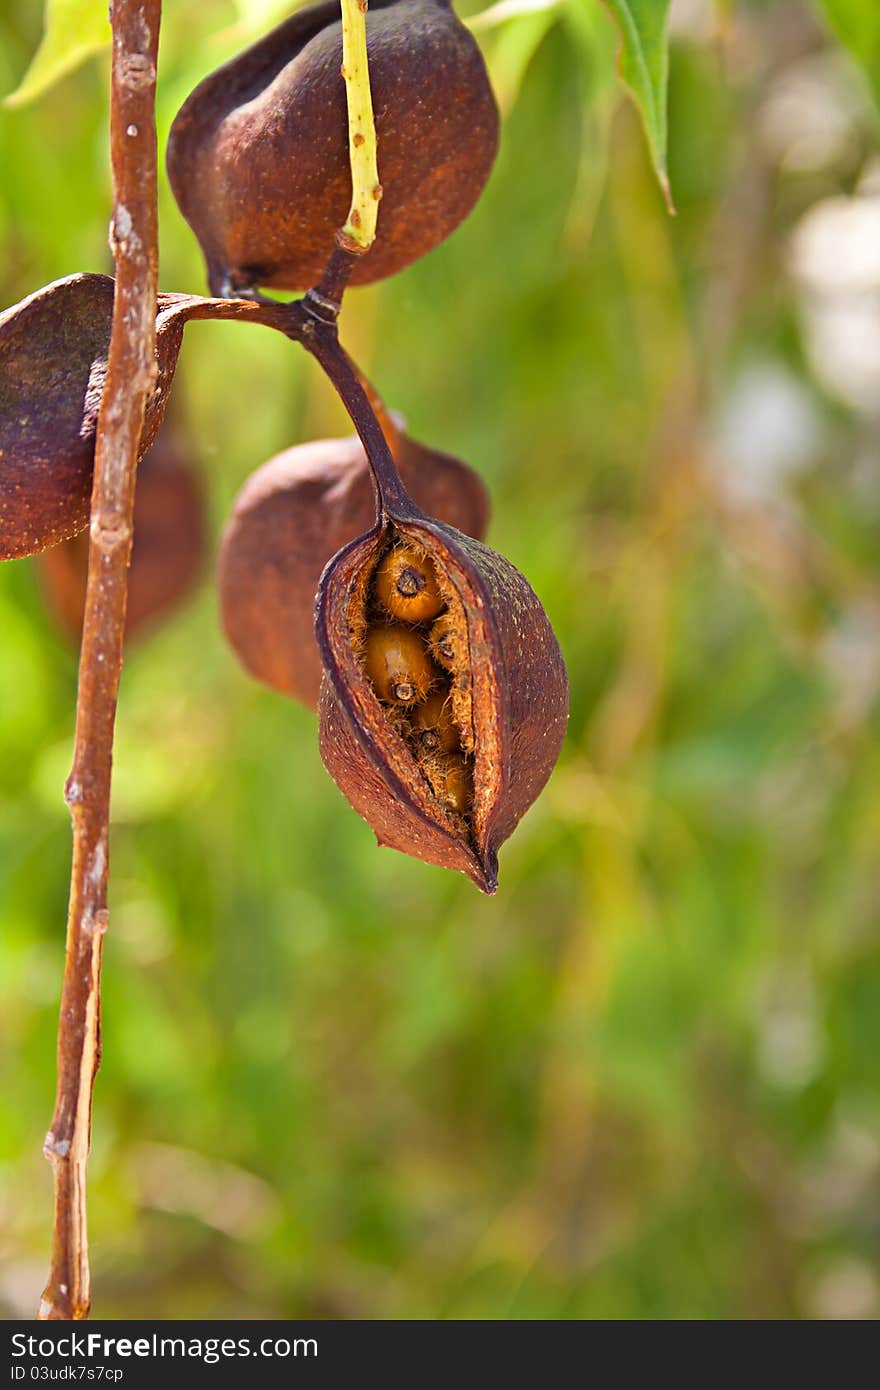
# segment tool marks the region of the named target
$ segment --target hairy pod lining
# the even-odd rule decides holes
[[[461,599],[443,570],[423,546],[390,527],[383,548],[357,575],[348,610],[350,642],[401,746],[395,751],[414,764],[413,771],[420,776],[458,835],[470,840],[469,812],[474,799],[474,762],[475,740],[467,620]],[[436,617],[454,637],[455,658],[438,666],[434,660],[430,621]],[[423,581],[411,586],[418,599],[429,596],[413,608],[395,601],[401,576],[406,590],[410,570]],[[390,611],[398,621],[389,624]]]

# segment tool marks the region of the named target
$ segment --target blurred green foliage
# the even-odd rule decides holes
[[[868,1317],[880,1313],[876,1250],[880,1228],[880,751],[878,747],[880,456],[877,417],[823,346],[812,218],[877,210],[878,126],[865,86],[805,3],[681,4],[672,8],[669,170],[678,217],[667,216],[633,109],[615,98],[563,14],[547,23],[511,88],[500,162],[477,211],[446,245],[391,283],[350,294],[341,335],[418,437],[472,461],[494,494],[492,542],[528,574],[550,613],[569,665],[574,703],[566,751],[549,788],[503,851],[499,895],[378,848],[321,768],[312,715],[249,682],[222,641],[209,574],[193,604],[127,658],[119,713],[102,1064],[96,1087],[90,1208],[96,1316],[572,1318]],[[35,564],[21,560],[0,569],[0,1297],[8,1315],[30,1315],[42,1285],[50,1235],[51,1179],[39,1146],[50,1115],[71,832],[61,792],[70,759],[77,662],[47,617]],[[0,113],[0,286],[4,305],[71,271],[109,269],[105,56],[58,83],[38,104]],[[257,328],[190,326],[174,398],[209,486],[214,535],[247,473],[288,443],[347,430],[339,407],[302,352]],[[191,86],[242,42],[242,5],[168,5],[160,57],[160,140]],[[162,180],[162,287],[200,290],[200,255]],[[14,89],[40,39],[35,6],[12,0],[0,21],[0,89]],[[880,312],[857,363],[880,360]],[[802,139],[819,101],[825,136]],[[851,258],[841,242],[826,294]],[[880,271],[858,300],[880,297]]]

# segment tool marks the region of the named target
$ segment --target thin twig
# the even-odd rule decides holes
[[[38,1317],[43,1320],[83,1319],[89,1315],[90,1291],[86,1205],[86,1179],[93,1085],[100,1055],[100,971],[103,934],[107,926],[108,835],[113,735],[122,657],[137,456],[146,403],[154,384],[157,281],[156,139],[154,105],[161,0],[114,0],[110,11],[113,34],[110,143],[114,185],[114,214],[110,237],[116,265],[116,286],[107,378],[98,421],[90,535],[89,569],[80,663],[74,760],[65,793],[73,821],[73,855],[65,963],[58,1036],[58,1084],[55,1111],[44,1149],[55,1173],[55,1212],[51,1266]]]

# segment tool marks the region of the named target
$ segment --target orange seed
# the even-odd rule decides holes
[[[444,600],[440,592],[433,563],[429,557],[409,547],[398,546],[389,551],[378,566],[375,579],[375,591],[377,599],[392,617],[412,623],[420,623],[436,617],[444,608]]]
[[[424,700],[433,684],[437,674],[422,640],[416,632],[399,624],[373,627],[366,635],[364,654],[364,669],[380,700],[390,704],[408,705],[418,703]]]

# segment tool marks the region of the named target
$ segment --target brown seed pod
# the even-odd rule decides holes
[[[546,783],[560,750],[567,720],[568,688],[562,656],[544,610],[525,578],[502,555],[425,515],[386,477],[383,511],[373,530],[344,547],[323,573],[316,606],[316,632],[325,668],[320,704],[320,748],[326,766],[353,806],[373,828],[380,842],[429,862],[464,871],[487,893],[497,887],[497,851]],[[456,625],[459,656],[451,680],[452,712],[467,758],[457,761],[455,778],[443,781],[444,762],[432,781],[410,744],[391,725],[363,666],[363,630],[369,634],[371,586],[376,568],[390,546],[402,543],[424,549],[432,558],[441,591]]]
[[[409,706],[424,700],[439,674],[431,661],[424,643],[414,629],[399,624],[374,626],[367,631],[364,639],[363,668],[380,700],[387,703]]]
[[[81,274],[50,284],[0,315],[0,560],[33,554],[83,530],[89,518],[97,416],[106,373],[113,302],[113,280],[103,275]],[[160,426],[181,342],[183,322],[169,322],[157,343],[158,378],[156,390],[148,403],[141,448],[147,450]]]
[[[411,711],[411,730],[417,757],[429,758],[436,754],[458,752],[461,746],[461,734],[455,721],[449,688],[445,684],[430,693],[425,701]]]
[[[376,517],[375,493],[363,446],[355,436],[347,439],[315,441],[291,448],[266,463],[250,477],[239,494],[221,544],[217,574],[222,623],[227,638],[246,669],[259,680],[315,709],[323,671],[314,634],[314,597],[324,565],[348,541],[370,529]],[[478,475],[464,463],[401,436],[398,440],[400,473],[421,507],[477,539],[485,535],[489,513],[488,493]]]
[[[389,551],[378,567],[375,579],[375,593],[379,603],[392,617],[408,623],[421,623],[436,617],[444,608],[444,601],[438,587],[433,565],[429,558],[410,547],[398,546]]]
[[[181,604],[193,588],[202,569],[205,547],[204,498],[200,475],[193,465],[183,440],[166,425],[138,466],[134,511],[134,543],[129,573],[126,618],[127,639],[151,630]],[[39,554],[37,561],[49,605],[63,630],[77,640],[82,628],[88,561],[89,540],[87,531]]]
[[[212,292],[221,294],[258,285],[304,290],[318,282],[348,211],[351,191],[338,0],[329,0],[298,11],[272,32],[202,81],[185,103],[172,125],[167,153],[169,179],[181,209],[203,248]],[[444,240],[473,207],[489,174],[498,144],[498,114],[479,49],[446,0],[372,0],[367,17],[368,62],[378,138],[382,201],[376,242],[354,267],[352,283],[369,283],[397,272]]]

